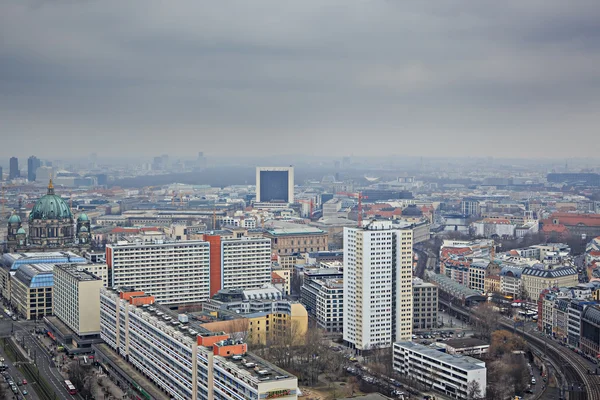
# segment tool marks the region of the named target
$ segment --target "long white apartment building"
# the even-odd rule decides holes
[[[247,345],[241,341],[233,340],[226,334],[207,331],[196,323],[154,303],[152,297],[140,292],[115,291],[103,288],[101,292],[101,335],[106,344],[95,346],[97,358],[112,366],[125,362],[132,365],[154,384],[143,387],[145,393],[160,391],[149,394],[154,398],[167,398],[179,400],[215,400],[234,399],[238,400],[281,399],[285,400],[298,399],[298,379],[247,351]]]
[[[344,301],[343,338],[346,345],[359,351],[367,351],[376,347],[391,347],[394,341],[409,340],[412,336],[413,312],[412,265],[413,260],[412,239],[412,231],[408,226],[394,224],[390,221],[372,221],[359,228],[344,228]]]
[[[412,342],[394,342],[393,353],[393,367],[396,372],[406,377],[414,379],[429,387],[444,393],[451,398],[460,399],[467,399],[467,387],[472,380],[478,383],[481,391],[481,398],[485,398],[487,381],[486,376],[487,369],[484,362],[468,356],[447,354],[435,349]]]
[[[141,290],[155,297],[157,301],[164,304],[201,302],[209,298],[210,274],[210,246],[208,242],[200,241],[185,241],[181,242],[153,243],[120,243],[107,245],[106,254],[106,260],[108,267],[108,287],[132,287],[137,290]]]
[[[237,288],[246,289],[258,289],[271,282],[271,240],[266,238],[239,238],[241,239],[225,240],[221,240],[221,275],[222,283],[221,287],[225,289]]]

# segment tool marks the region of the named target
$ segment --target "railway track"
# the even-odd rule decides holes
[[[539,337],[528,332],[523,332],[524,337],[528,342],[533,343],[539,348],[544,348],[548,356],[563,377],[566,391],[567,391],[569,400],[600,400],[600,375],[589,375],[589,366],[580,356],[557,345],[553,342]],[[446,306],[456,312],[466,316],[470,319],[475,318],[468,310],[450,303],[441,301]],[[506,321],[500,321],[500,325],[511,330],[514,329],[514,325]]]

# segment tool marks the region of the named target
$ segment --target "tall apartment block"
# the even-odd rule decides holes
[[[203,301],[209,298],[209,292],[210,246],[208,242],[200,241],[186,241],[182,242],[158,243],[112,244],[106,246],[106,260],[108,268],[108,287],[131,287],[145,292],[155,297],[157,301],[164,304],[185,303],[193,303]]]
[[[95,345],[96,356],[103,364],[122,365],[126,361],[135,367],[134,373],[139,373],[143,379],[123,377],[134,381],[133,387],[137,389],[140,382],[149,380],[154,384],[139,388],[150,398],[169,398],[179,400],[219,400],[232,399],[247,400],[270,399],[296,400],[298,395],[298,379],[247,351],[247,344],[239,340],[232,340],[224,332],[213,333],[203,328],[196,323],[154,303],[152,297],[140,292],[119,292],[103,288],[101,292],[101,337],[107,344]]]
[[[359,228],[344,228],[344,306],[343,337],[345,344],[359,352],[367,351],[376,347],[391,347],[393,342],[411,339],[412,334],[413,314],[412,265],[413,261],[412,240],[412,229],[399,225],[395,225],[390,221],[372,221]]]

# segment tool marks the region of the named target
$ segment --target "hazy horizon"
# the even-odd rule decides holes
[[[600,72],[597,66],[600,59],[600,2],[587,0],[572,3],[556,0],[508,1],[504,2],[451,0],[438,2],[340,1],[280,2],[276,1],[203,3],[187,0],[173,2],[82,1],[10,0],[0,3],[0,157],[19,156],[21,165],[31,153],[41,158],[84,158],[96,151],[100,157],[142,159],[165,153],[177,158],[193,157],[201,150],[209,157],[263,156],[295,154],[320,157],[413,155],[417,157],[479,157],[539,159],[597,158],[596,131],[600,121]]]

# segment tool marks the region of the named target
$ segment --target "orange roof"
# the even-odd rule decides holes
[[[120,227],[116,227],[110,232],[113,233],[139,233],[139,229],[135,228],[128,228]]]
[[[600,251],[590,251],[592,252],[587,253],[591,256],[600,256]]]
[[[285,279],[275,272],[273,272],[271,273],[272,283],[285,283]]]
[[[518,251],[516,250],[511,250],[509,253],[509,254],[514,256],[518,256],[520,255]]]

